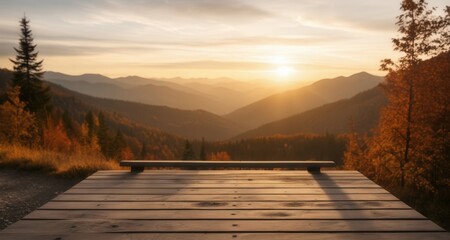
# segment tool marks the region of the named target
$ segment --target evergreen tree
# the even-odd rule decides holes
[[[195,160],[196,158],[196,156],[193,148],[191,144],[188,140],[186,140],[185,147],[182,158],[182,160]]]
[[[33,43],[33,38],[31,30],[29,26],[29,20],[25,17],[23,17],[20,22],[21,27],[21,31],[19,43],[19,47],[15,48],[16,54],[15,60],[9,59],[14,65],[14,76],[12,80],[12,86],[20,86],[20,100],[26,103],[26,110],[36,114],[41,119],[46,117],[51,108],[50,101],[49,87],[43,87],[42,76],[43,75],[42,66],[43,60],[38,61],[38,52],[35,50],[37,45]]]
[[[144,141],[141,149],[141,154],[140,152],[141,159],[146,159],[147,155],[148,155],[148,151],[146,141]]]
[[[205,142],[203,137],[202,139],[200,153],[199,159],[202,160],[207,160],[206,152],[205,147]]]
[[[86,114],[85,119],[85,123],[87,124],[88,130],[88,137],[91,138],[92,138],[97,131],[97,128],[94,116],[91,110]]]
[[[110,141],[108,133],[108,128],[105,122],[105,118],[103,114],[101,113],[99,113],[98,118],[98,127],[97,132],[98,142],[100,146],[101,150],[101,151],[105,157],[109,157],[111,156],[110,147]]]
[[[110,149],[113,158],[117,159],[121,158],[122,154],[122,151],[127,148],[127,144],[125,139],[121,131],[119,130],[117,130],[116,135],[111,145],[110,144],[111,149],[111,151]]]
[[[62,120],[63,126],[65,131],[69,137],[73,137],[75,135],[75,131],[73,121],[67,109],[65,109],[62,116]]]

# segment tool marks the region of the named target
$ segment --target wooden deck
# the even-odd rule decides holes
[[[134,239],[171,240],[224,240],[243,239],[247,240],[336,239],[362,239],[366,240],[393,239],[397,240],[426,239],[450,239],[450,234],[359,173],[354,171],[326,171],[321,174],[310,174],[306,171],[219,170],[215,171],[169,170],[151,171],[135,174],[124,171],[99,171],[0,233],[0,239],[45,239],[62,240],[75,239],[114,240]]]

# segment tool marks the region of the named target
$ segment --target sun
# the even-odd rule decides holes
[[[275,73],[280,77],[287,77],[293,74],[294,73],[294,69],[290,67],[286,66],[279,66],[279,67],[275,69]]]

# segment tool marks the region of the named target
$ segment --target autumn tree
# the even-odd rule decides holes
[[[71,149],[72,142],[71,141],[68,137],[63,125],[62,121],[56,121],[52,118],[49,118],[44,129],[43,130],[43,146],[45,149],[62,152],[69,152]]]
[[[211,153],[209,158],[211,159],[209,160],[216,161],[226,161],[230,160],[230,158],[229,154],[225,151],[219,151],[221,152]]]
[[[439,165],[436,161],[444,156],[446,150],[436,153],[438,148],[449,149],[445,146],[446,140],[439,141],[437,136],[448,136],[449,101],[449,81],[448,46],[442,43],[448,42],[448,33],[449,23],[448,18],[449,10],[448,6],[445,17],[434,15],[436,9],[429,9],[425,0],[403,0],[401,4],[402,14],[398,16],[397,26],[400,36],[393,39],[394,50],[398,51],[402,54],[399,59],[395,61],[388,59],[382,61],[381,69],[389,72],[382,86],[384,93],[388,100],[388,105],[381,110],[379,123],[374,132],[374,136],[369,140],[361,161],[366,161],[368,168],[376,179],[382,179],[387,184],[398,184],[403,187],[407,185],[428,191],[435,191],[437,185],[431,181],[434,166]],[[350,142],[349,147],[355,147],[354,143]],[[441,146],[434,144],[438,142],[443,142]]]
[[[24,144],[31,145],[36,135],[35,115],[27,110],[26,109],[26,104],[20,100],[20,87],[16,86],[8,90],[6,95],[7,101],[0,106],[0,138],[5,141],[12,144]]]
[[[43,74],[42,67],[43,60],[38,61],[38,52],[35,50],[37,45],[33,43],[34,39],[29,24],[29,20],[25,17],[23,17],[20,22],[21,28],[19,44],[18,48],[14,48],[16,52],[16,56],[14,60],[10,59],[10,60],[14,65],[14,74],[11,85],[20,87],[20,100],[26,103],[25,109],[33,113],[37,114],[38,118],[44,118],[50,109],[50,100],[49,87],[44,87],[42,79]]]
[[[365,139],[356,132],[354,126],[353,120],[350,125],[350,133],[346,134],[347,141],[346,145],[346,149],[344,153],[344,160],[345,158],[344,167],[347,169],[354,169],[360,171],[364,171],[367,164],[365,156],[365,152],[367,148]]]

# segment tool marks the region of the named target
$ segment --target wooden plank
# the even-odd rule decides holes
[[[294,233],[301,232],[401,232],[409,231],[418,232],[444,232],[444,230],[430,221],[426,220],[316,220],[265,220],[261,221],[257,220],[191,220],[187,221],[181,220],[114,220],[100,219],[98,220],[22,220],[4,230],[4,233],[96,233],[149,233],[153,232],[164,233],[164,232],[171,233],[181,232],[186,233],[228,232],[232,233],[247,232],[290,232]]]
[[[229,219],[244,220],[273,220],[278,219],[303,220],[316,219],[339,220],[352,220],[359,219],[363,220],[372,219],[427,219],[423,216],[414,210],[281,210],[188,210],[37,210],[24,217],[24,219],[31,220],[50,220],[54,219],[63,220],[73,220],[84,219],[88,220],[99,219],[114,219],[137,220],[156,220],[161,219],[166,220],[170,219],[177,220],[225,220]]]
[[[256,184],[299,184],[303,185],[318,184],[323,184],[330,185],[340,183],[367,184],[373,184],[373,182],[369,180],[363,179],[356,179],[324,180],[293,180],[289,179],[273,180],[266,180],[242,179],[238,180],[234,179],[209,180],[205,180],[167,179],[154,179],[150,180],[146,179],[117,179],[109,180],[111,179],[99,180],[87,179],[82,182],[88,184],[92,183],[93,184],[97,183],[102,184],[109,184],[113,185],[118,183],[122,183],[124,182],[132,184],[146,183],[151,184],[249,184],[247,183]]]
[[[61,194],[52,201],[131,201],[175,201],[242,201],[290,201],[288,202],[297,201],[350,201],[348,200],[356,201],[360,200],[371,201],[376,201],[399,200],[390,194],[364,194],[342,195],[105,195],[101,194],[83,195]]]
[[[276,195],[281,194],[285,195],[298,194],[307,194],[311,195],[324,194],[378,194],[382,193],[385,194],[390,193],[381,188],[346,188],[342,189],[336,188],[324,189],[320,188],[310,189],[285,189],[281,188],[271,189],[264,189],[260,188],[256,189],[199,189],[191,188],[169,189],[160,188],[160,189],[155,188],[151,189],[127,189],[129,188],[119,189],[101,188],[95,189],[73,188],[65,192],[65,194],[130,194],[134,195],[139,194],[153,194],[158,195],[167,194],[190,195],[201,195],[220,194],[224,195],[237,194],[243,195],[266,194]]]
[[[353,180],[351,179],[360,180],[368,180],[365,176],[354,175],[350,176],[346,175],[326,176],[318,175],[320,176],[289,176],[281,175],[277,176],[243,175],[197,175],[199,176],[191,175],[177,175],[173,174],[159,175],[148,175],[123,174],[119,175],[92,175],[85,179],[94,180],[112,180],[116,179],[120,180],[127,179],[136,179],[155,180],[170,179],[193,180],[220,180],[224,179],[235,180],[246,180],[250,179],[255,180],[342,180]]]
[[[450,233],[434,232],[397,232],[375,233],[362,233],[357,233],[130,233],[81,233],[59,234],[40,234],[18,233],[12,234],[6,233],[4,234],[0,233],[0,239],[5,240],[57,240],[109,240],[170,240],[228,240],[232,239],[247,240],[262,240],[266,239],[289,240],[297,239],[318,240],[370,240],[446,240],[450,239]]]
[[[146,170],[143,172],[135,175],[165,175],[169,174],[178,175],[207,175],[216,176],[221,175],[225,176],[234,175],[249,175],[278,176],[311,176],[312,174],[304,170],[291,170],[287,171],[283,170]],[[322,170],[320,175],[335,176],[344,176],[342,175],[356,176],[363,175],[357,171],[326,170]],[[119,175],[126,174],[133,175],[127,170],[108,170],[106,171],[97,171],[94,175]]]
[[[39,208],[42,209],[52,209],[57,210],[70,209],[74,210],[78,209],[82,210],[97,209],[103,209],[130,210],[134,209],[138,210],[165,209],[193,210],[198,209],[208,209],[249,210],[257,209],[262,210],[279,210],[302,209],[307,209],[311,210],[318,209],[322,210],[329,209],[399,209],[410,209],[410,207],[401,201],[339,201],[335,202],[331,201],[315,202],[307,202],[303,201],[291,202],[216,202],[212,201],[208,202],[204,201],[194,202],[58,202],[52,201]]]
[[[136,175],[149,174],[184,174],[212,175],[218,175],[247,174],[261,174],[270,175],[272,174],[277,175],[284,174],[297,175],[301,174],[308,175],[312,174],[304,170],[251,170],[196,170],[164,169],[152,170],[150,169]],[[322,170],[321,174],[346,175],[350,174],[361,175],[361,173],[357,171],[345,170],[346,171],[338,170]],[[122,174],[130,174],[128,168],[123,170],[100,170],[93,174],[103,174],[107,175]]]
[[[363,188],[380,188],[379,186],[373,183],[354,183],[350,182],[346,183],[299,183],[291,184],[293,183],[267,184],[254,184],[250,183],[234,184],[207,184],[209,183],[199,184],[196,183],[192,184],[188,183],[166,184],[137,183],[132,183],[125,181],[114,183],[108,183],[98,182],[94,183],[86,182],[82,182],[74,186],[74,188],[112,188],[110,189],[119,188],[165,188],[170,189],[177,188],[218,188],[216,189],[225,188],[262,188],[266,189],[273,188]]]

